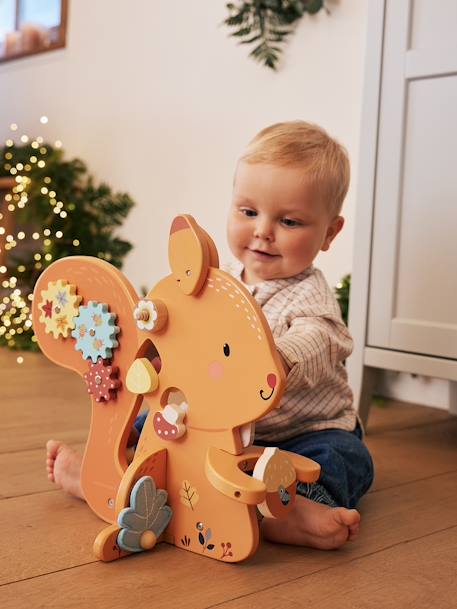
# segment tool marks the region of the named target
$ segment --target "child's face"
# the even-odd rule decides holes
[[[344,224],[344,218],[332,215],[325,206],[313,193],[313,189],[304,177],[303,167],[284,167],[261,163],[251,164],[240,161],[236,173],[231,207],[228,222],[228,242],[232,252],[244,265],[243,279],[246,283],[251,284],[267,280],[291,277],[303,271],[310,266],[319,251],[326,251]]]

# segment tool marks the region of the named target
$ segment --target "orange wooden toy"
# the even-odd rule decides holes
[[[220,270],[215,243],[190,215],[176,216],[170,229],[169,252],[171,274],[162,280],[141,300],[122,273],[107,263],[91,257],[69,257],[55,262],[42,273],[35,287],[33,303],[34,330],[43,353],[56,363],[75,371],[84,378],[92,403],[91,425],[82,464],[81,485],[88,504],[99,517],[111,524],[98,534],[93,548],[98,558],[108,561],[132,553],[151,549],[158,540],[222,561],[237,562],[254,554],[259,542],[257,506],[265,516],[286,517],[294,502],[296,479],[310,483],[319,477],[319,465],[308,459],[272,448],[252,446],[254,422],[278,405],[286,380],[270,329],[261,310],[247,290],[231,276]],[[127,458],[127,440],[144,395],[151,406],[131,464]]]

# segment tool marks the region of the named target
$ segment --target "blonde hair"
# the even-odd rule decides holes
[[[347,152],[345,148],[330,136],[319,126],[302,121],[291,121],[274,124],[262,130],[252,139],[240,160],[247,163],[265,163],[282,166],[303,166],[304,176],[314,184],[332,213],[339,214],[349,186],[350,174],[350,166]]]

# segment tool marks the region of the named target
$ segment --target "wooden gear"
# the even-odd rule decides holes
[[[258,479],[249,475],[265,450],[251,445],[254,422],[279,405],[286,378],[268,323],[252,295],[233,277],[219,269],[218,256],[214,242],[190,215],[175,217],[170,230],[169,255],[172,274],[161,280],[142,300],[121,272],[99,258],[71,257],[56,261],[43,272],[35,287],[33,303],[34,328],[40,347],[48,358],[90,380],[88,389],[92,403],[92,418],[82,464],[81,485],[89,507],[110,525],[99,534],[93,547],[101,560],[112,560],[130,553],[124,548],[150,548],[159,540],[223,561],[236,562],[253,555],[260,540],[255,506],[265,504],[269,515],[284,516],[293,504],[294,491],[280,505],[271,498],[284,490],[271,488],[279,470],[286,472],[289,492],[297,480],[312,482],[319,478],[320,467],[311,460],[290,453],[274,452],[275,459],[283,458],[282,465],[263,465]],[[49,300],[49,284],[62,281],[71,295],[78,295],[78,308],[88,305],[109,315],[109,327],[104,329],[102,316],[94,314],[76,325],[76,335],[54,336],[40,319],[46,305],[48,318],[54,315],[55,302]],[[151,407],[132,462],[128,465],[126,443],[145,394]],[[93,358],[104,351],[103,336],[111,337],[111,358],[100,360],[108,373],[96,375]],[[155,516],[145,508],[160,500],[158,527],[146,525],[142,533],[141,522],[153,522]],[[90,337],[86,360],[75,345],[82,333],[82,341]],[[164,520],[163,494],[166,490],[172,514],[170,522]],[[129,542],[119,547],[120,530],[132,526],[123,536]],[[113,381],[113,387],[95,387],[105,380]],[[262,473],[277,472],[263,480]],[[139,514],[134,511],[137,505],[142,506]]]

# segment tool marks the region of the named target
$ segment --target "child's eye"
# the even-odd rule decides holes
[[[253,217],[257,216],[257,212],[254,210],[246,208],[243,208],[240,210],[242,214],[248,217]]]
[[[299,226],[302,224],[300,222],[289,218],[283,218],[282,217],[281,222],[284,226],[290,227],[294,227]]]

